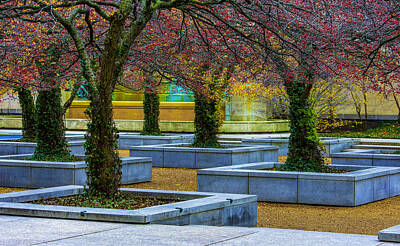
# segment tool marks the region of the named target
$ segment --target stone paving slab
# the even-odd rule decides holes
[[[87,221],[22,217],[16,216],[6,216],[0,215],[0,245],[90,245],[196,245],[282,245],[286,246],[295,245],[324,245],[346,246],[350,245],[375,246],[387,246],[400,244],[382,242],[378,241],[377,236],[319,232],[281,229],[263,228],[225,227],[197,226],[140,225]]]
[[[123,226],[122,224],[108,223],[93,223],[85,221],[63,220],[47,219],[37,218],[21,217],[15,216],[16,220],[3,221],[2,218],[6,217],[8,219],[14,216],[6,216],[0,215],[0,245],[32,245],[70,237],[80,236],[96,232],[119,228]]]
[[[223,246],[227,245],[232,246],[241,245],[263,245],[286,246],[312,246],[316,245],[331,246],[378,246],[400,245],[398,244],[379,242],[376,236],[337,233],[319,232],[309,231],[263,228],[257,228],[258,232],[253,234],[248,235],[223,242],[214,245]]]

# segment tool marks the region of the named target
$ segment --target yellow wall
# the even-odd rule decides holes
[[[160,120],[169,121],[194,121],[194,102],[160,102]],[[143,103],[140,101],[113,101],[113,107],[114,119],[119,120],[144,120]],[[66,117],[74,119],[83,119],[87,118],[84,113],[89,104],[89,101],[74,101],[67,113]]]
[[[392,95],[390,97],[386,98],[377,92],[373,91],[367,93],[367,107],[368,119],[394,120],[397,119],[398,110]],[[337,109],[338,116],[343,118],[347,118],[346,116],[350,115],[354,115],[353,119],[357,119],[357,114],[354,105],[351,100],[350,93],[348,100],[347,98],[348,103],[344,105],[338,106]],[[362,104],[361,116],[364,116],[364,105]]]

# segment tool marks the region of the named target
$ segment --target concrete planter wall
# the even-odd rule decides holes
[[[279,163],[253,163],[230,167],[224,167],[199,170],[197,175],[198,191],[218,192],[244,194],[252,194],[257,195],[259,201],[325,205],[346,206],[356,206],[395,196],[400,195],[400,168],[390,167],[369,167],[337,165],[332,165],[332,167],[354,171],[340,174],[326,173],[288,172],[262,170],[283,165]]]
[[[265,161],[278,161],[278,150],[276,147],[268,146],[257,146],[235,145],[223,145],[227,148],[198,148],[186,147],[190,144],[168,144],[164,145],[140,146],[130,147],[130,156],[141,157],[139,156],[152,157],[154,167],[187,168],[196,169],[225,166],[229,166],[246,163]]]
[[[28,142],[18,142],[4,141],[0,141],[0,155],[8,155],[29,154],[33,154],[35,150],[36,146],[36,143]],[[69,141],[70,150],[71,154],[76,155],[84,155],[85,153],[84,142],[86,141]]]
[[[161,197],[164,199],[174,199],[179,198],[186,201],[134,210],[108,209],[80,207],[74,207],[43,205],[24,203],[20,203],[43,199],[74,195],[82,191],[82,186],[72,186],[66,186],[10,193],[6,194],[0,194],[0,214],[42,217],[117,222],[144,224],[194,225],[231,226],[256,226],[257,220],[257,200],[256,196],[248,195],[207,193],[155,190],[125,189],[120,190],[129,194],[154,197]]]
[[[32,188],[51,187],[65,185],[85,185],[87,180],[86,175],[86,168],[87,166],[84,161],[70,162],[58,162],[36,161],[22,160],[26,157],[31,156],[31,154],[27,155],[0,156],[0,186],[9,187]],[[151,181],[152,175],[152,169],[151,158],[122,157],[122,175],[121,184],[128,184]]]
[[[71,135],[66,135],[66,138],[68,142],[75,141],[85,141],[85,135],[83,134],[75,134]]]
[[[175,135],[153,136],[149,136],[141,135],[138,133],[128,133],[119,133],[118,144],[118,149],[128,150],[130,146],[134,146],[149,145],[168,144],[179,143],[192,143],[194,138],[194,134]],[[69,142],[74,141],[85,141],[84,135],[67,135],[66,137]]]
[[[146,136],[137,134],[129,133],[121,133],[120,132],[118,141],[119,149],[128,149],[132,146],[152,145],[167,144],[172,144],[191,143],[193,142],[194,136],[193,134],[179,135],[154,136]]]
[[[359,150],[350,152],[336,153],[332,155],[332,162],[334,163],[346,165],[351,165],[372,166],[381,166],[400,167],[400,154],[385,154],[373,153],[377,151],[369,150],[363,150]]]
[[[357,144],[361,141],[359,139],[337,138],[322,138],[321,141],[327,151],[323,153],[325,157],[330,157],[334,153],[340,152],[344,149],[348,148],[355,144]],[[260,139],[254,138],[249,139],[242,139],[243,144],[250,145],[270,145],[275,146],[279,148],[279,155],[283,156],[287,156],[288,151],[289,139],[287,138],[264,138]]]

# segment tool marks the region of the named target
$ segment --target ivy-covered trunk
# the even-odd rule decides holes
[[[195,93],[195,121],[194,119],[195,127],[195,136],[193,146],[198,147],[221,147],[217,140],[217,136],[220,124],[219,121],[219,116],[218,112],[219,106],[217,101],[210,99],[203,95],[199,93]]]
[[[85,146],[86,150],[86,161],[88,165],[87,172],[89,188],[92,193],[102,193],[111,196],[117,192],[120,184],[121,176],[121,163],[117,151],[117,140],[118,136],[116,127],[112,118],[112,94],[109,90],[109,88],[99,88],[98,98],[90,98],[91,102],[89,108],[86,112],[90,118],[90,122],[88,123],[88,127]]]
[[[22,87],[18,87],[16,90],[18,94],[19,101],[22,113],[22,141],[31,142],[35,141],[36,131],[35,105],[33,97],[31,91]]]
[[[59,64],[61,57],[60,44],[54,43],[49,46],[46,51],[47,55],[44,59],[37,60],[36,65],[40,74],[41,84],[46,86],[47,88],[40,90],[36,101],[36,139],[37,145],[33,157],[34,160],[70,160],[69,148],[65,137],[64,114],[64,109],[61,103],[61,94],[60,83],[58,75]]]
[[[316,125],[316,117],[310,102],[310,95],[313,83],[313,72],[302,69],[295,80],[285,82],[285,86],[290,102],[289,110],[290,130],[289,147],[288,156],[285,164],[282,168],[282,170],[298,171],[310,171],[319,172],[324,170],[324,164],[320,149],[320,142],[317,134]]]
[[[87,132],[85,145],[86,149],[87,176],[88,178],[89,192],[94,193],[100,193],[110,197],[118,193],[121,179],[121,162],[117,150],[117,130],[113,121],[112,102],[112,95],[115,84],[119,77],[120,67],[115,64],[120,51],[119,43],[121,39],[122,31],[124,24],[122,17],[118,13],[113,15],[110,28],[106,38],[104,41],[105,45],[104,53],[100,65],[100,76],[96,84],[96,88],[89,86],[89,92],[90,106],[86,112],[90,119]]]
[[[223,119],[221,113],[221,103],[228,85],[228,71],[221,66],[221,69],[212,71],[207,83],[203,85],[203,92],[195,92],[195,136],[193,146],[198,147],[213,148],[222,146],[218,142],[218,138],[217,136],[219,129],[223,122]]]
[[[145,90],[144,93],[143,110],[144,108],[144,122],[143,129],[141,132],[142,135],[161,135],[161,132],[159,126],[159,120],[160,108],[159,110],[160,104],[159,97],[156,90],[152,89],[153,90]]]
[[[69,158],[70,156],[68,144],[65,137],[64,114],[64,109],[61,103],[61,88],[54,88],[47,90],[43,90],[39,92],[36,102],[36,106],[37,122],[36,133],[37,145],[33,157],[36,160],[64,160]]]

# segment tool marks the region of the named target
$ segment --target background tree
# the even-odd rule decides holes
[[[11,20],[5,30],[7,34],[3,39],[2,51],[7,53],[7,57],[2,62],[2,69],[0,73],[0,80],[3,85],[9,86],[18,92],[22,111],[23,133],[22,141],[37,141],[37,146],[33,158],[37,160],[64,159],[69,158],[69,152],[67,143],[65,139],[64,126],[64,117],[65,111],[72,101],[75,94],[71,97],[63,107],[61,104],[61,88],[64,84],[64,80],[70,80],[74,75],[77,60],[70,54],[62,32],[49,27],[48,23],[28,23],[18,20]],[[38,91],[38,97],[35,105],[31,92],[32,88]]]
[[[252,53],[254,57],[259,57],[256,61],[261,69],[258,79],[261,83],[265,80],[277,83],[282,83],[288,96],[289,102],[290,133],[288,158],[282,169],[286,170],[307,171],[324,171],[324,165],[319,146],[319,140],[316,129],[316,116],[313,110],[311,96],[312,89],[318,79],[327,77],[329,73],[333,73],[329,58],[335,50],[335,42],[331,42],[338,34],[333,32],[332,26],[338,23],[319,18],[328,14],[324,6],[312,1],[258,1],[256,2],[241,2],[235,5],[233,17],[226,21],[222,21],[222,26],[233,30],[235,40],[248,43],[249,47],[248,52]]]
[[[121,81],[121,85],[138,91],[142,91],[144,95],[143,100],[143,107],[144,117],[143,128],[140,135],[161,135],[161,131],[159,126],[160,104],[159,91],[163,78],[158,72],[153,70],[149,70],[149,66],[147,66],[147,70],[144,70],[132,65],[125,71],[123,79]]]
[[[18,97],[21,109],[22,117],[22,136],[21,141],[32,142],[35,140],[36,136],[36,119],[34,99],[30,90],[25,88],[21,86],[15,86],[16,90],[18,94]]]
[[[367,101],[366,92],[371,89],[387,95],[386,91],[396,91],[398,86],[400,76],[399,72],[400,44],[400,5],[398,1],[389,0],[365,1],[358,0],[354,1],[339,1],[343,4],[335,4],[330,7],[335,16],[342,24],[337,27],[341,34],[341,38],[337,41],[343,49],[337,59],[342,64],[337,69],[358,87],[360,87],[361,94],[357,108],[361,119],[361,108],[363,105],[365,114],[363,118],[367,119]],[[357,98],[353,91],[353,98]]]
[[[144,97],[143,103],[144,115],[144,122],[143,129],[141,132],[142,135],[161,135],[159,124],[160,105],[160,101],[159,96],[157,92],[157,83],[155,82],[156,78],[154,73],[149,73],[145,80]]]
[[[194,146],[201,147],[219,147],[217,140],[217,136],[218,130],[222,123],[221,108],[221,102],[225,94],[231,73],[228,68],[238,61],[230,58],[227,54],[232,52],[228,52],[225,45],[209,45],[216,39],[222,40],[224,38],[213,29],[209,29],[201,22],[185,12],[174,10],[168,12],[160,13],[157,17],[152,19],[136,41],[141,44],[131,50],[130,62],[136,70],[143,71],[157,71],[158,76],[167,80],[174,79],[178,84],[186,89],[194,92],[195,96],[195,137]],[[139,82],[145,79],[150,76],[143,76],[143,78],[138,78]]]
[[[203,77],[206,78],[206,83],[202,83],[202,88],[197,89],[194,93],[195,95],[195,136],[193,146],[196,147],[220,147],[217,136],[219,129],[223,122],[223,116],[221,113],[221,106],[227,90],[229,77],[229,72],[227,68],[222,67],[218,70],[208,70],[208,66],[200,68],[204,71]]]

